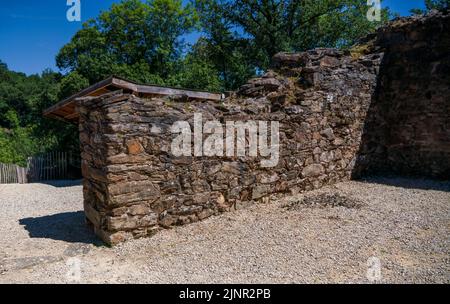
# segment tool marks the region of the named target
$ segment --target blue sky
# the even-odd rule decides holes
[[[23,72],[27,74],[39,73],[46,68],[57,70],[55,63],[55,56],[61,47],[68,42],[75,32],[81,28],[81,22],[68,22],[66,18],[67,5],[65,0],[1,0],[0,5],[0,60],[6,63],[11,70]],[[81,0],[81,17],[82,21],[95,17],[103,10],[107,10],[113,2],[120,2],[120,0]],[[404,16],[409,14],[411,8],[423,7],[423,0],[384,0],[382,6],[387,6]],[[194,33],[185,38],[190,44],[198,38],[198,33]]]

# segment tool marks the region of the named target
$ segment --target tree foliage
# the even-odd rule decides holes
[[[151,0],[144,3],[138,0],[127,0],[111,6],[110,10],[101,13],[97,18],[85,22],[82,29],[76,33],[72,40],[61,49],[56,58],[57,66],[62,69],[71,72],[75,71],[92,83],[98,82],[112,74],[116,74],[142,82],[162,83],[176,71],[176,65],[182,56],[185,46],[182,36],[192,31],[195,27],[197,18],[195,12],[190,5],[183,7],[181,0]]]
[[[435,10],[446,10],[450,9],[450,0],[425,0],[425,10],[419,9],[412,9],[411,12],[415,14],[422,14],[434,9]]]
[[[47,119],[42,116],[42,111],[59,100],[60,94],[60,88],[63,83],[61,75],[47,70],[40,75],[25,76],[25,74],[9,71],[6,65],[0,61],[0,163],[14,163],[24,165],[28,156],[54,149],[67,151],[69,150],[78,151],[78,138],[75,126],[58,121]]]
[[[260,52],[259,66],[263,68],[267,66],[272,56],[281,51],[302,51],[317,47],[347,47],[355,43],[357,39],[373,31],[380,25],[388,20],[389,15],[387,9],[383,10],[380,22],[371,22],[366,18],[368,7],[366,1],[354,0],[306,0],[302,1],[294,0],[223,0],[222,4],[230,20],[243,29],[245,33],[255,42],[255,46]]]

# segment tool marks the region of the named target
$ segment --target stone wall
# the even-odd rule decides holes
[[[82,166],[84,178],[84,203],[87,218],[101,238],[112,244],[131,238],[152,235],[157,229],[188,223],[259,200],[267,201],[271,195],[309,190],[349,178],[355,163],[355,156],[359,148],[364,121],[376,83],[376,69],[382,58],[379,54],[363,56],[355,61],[349,54],[330,49],[318,49],[300,54],[279,54],[274,59],[274,68],[260,78],[254,79],[222,103],[204,102],[185,102],[181,95],[163,99],[145,99],[119,92],[79,101]],[[192,125],[194,113],[202,113],[203,120],[232,121],[278,121],[280,125],[280,155],[278,165],[269,168],[260,166],[261,157],[193,157],[175,157],[171,152],[171,143],[175,136],[170,128],[177,120],[189,121]]]
[[[272,69],[260,78],[252,79],[221,103],[194,101],[187,102],[183,96],[147,99],[118,91],[107,95],[82,99],[78,104],[84,187],[84,205],[87,218],[102,239],[113,244],[132,238],[151,235],[160,229],[201,220],[215,214],[258,201],[266,202],[272,197],[314,189],[364,174],[393,172],[398,173],[413,173],[448,178],[450,156],[449,141],[449,63],[448,14],[433,14],[425,18],[409,19],[397,21],[366,39],[363,43],[349,51],[339,51],[332,49],[317,49],[297,54],[279,53],[273,59]],[[211,156],[174,156],[170,148],[174,138],[171,128],[176,121],[188,121],[192,128],[194,113],[202,113],[203,122],[214,120],[223,124],[227,121],[278,121],[280,125],[280,159],[275,167],[261,167],[261,157]]]
[[[450,179],[450,13],[432,12],[430,15],[399,19],[378,31],[366,44],[369,52],[384,52],[384,58],[381,64],[376,92],[371,104],[366,122],[362,145],[359,155],[355,177],[364,174],[397,174],[446,179]]]

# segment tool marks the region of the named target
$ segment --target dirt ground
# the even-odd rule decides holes
[[[85,226],[82,208],[82,187],[76,182],[61,182],[54,184],[0,185],[0,283],[128,283],[354,283],[378,282],[393,283],[450,283],[450,183],[396,178],[379,178],[374,180],[345,182],[319,190],[261,204],[256,204],[196,223],[163,231],[151,238],[134,240],[112,248],[103,245]]]

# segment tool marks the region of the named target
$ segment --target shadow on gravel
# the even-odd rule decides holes
[[[448,192],[450,192],[450,181],[444,181],[428,179],[413,178],[399,177],[391,176],[389,177],[371,177],[363,178],[359,180],[363,182],[380,184],[397,187],[405,188],[410,189],[433,190]]]
[[[20,219],[19,224],[24,226],[24,227],[29,233],[30,238],[46,238],[74,243],[85,243],[99,245],[103,244],[96,237],[93,232],[87,226],[85,222],[85,216],[83,211],[79,211],[75,212],[68,212],[45,216]]]

